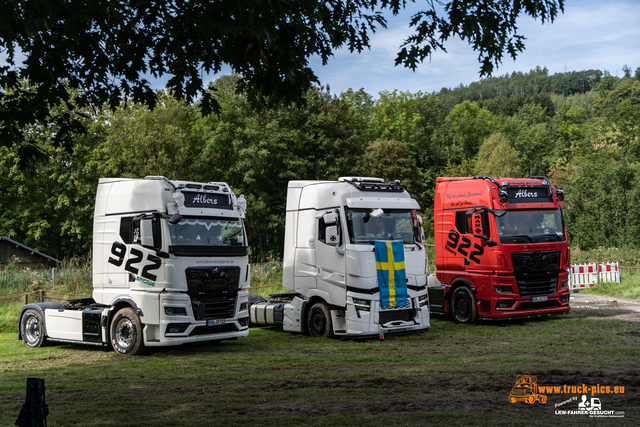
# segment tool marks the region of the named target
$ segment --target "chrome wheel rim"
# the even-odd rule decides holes
[[[25,327],[24,334],[26,338],[29,343],[35,343],[39,340],[40,336],[40,325],[37,318],[33,315],[29,315],[25,323]]]
[[[131,346],[134,341],[135,336],[135,332],[134,327],[130,319],[124,318],[119,321],[116,326],[116,341],[119,346],[125,348]]]

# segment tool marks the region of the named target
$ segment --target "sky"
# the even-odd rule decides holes
[[[640,65],[640,0],[611,0],[607,1],[579,0],[566,0],[564,13],[558,15],[552,24],[521,15],[517,23],[519,34],[526,36],[525,50],[518,55],[515,61],[505,52],[501,66],[494,68],[493,76],[501,76],[515,71],[528,72],[538,66],[547,68],[551,74],[592,69],[608,70],[611,75],[621,77],[623,66],[628,65],[634,72]],[[346,48],[336,51],[325,67],[318,58],[312,58],[310,64],[322,84],[329,86],[331,93],[338,94],[351,88],[357,90],[361,88],[375,97],[382,91],[436,92],[444,87],[453,88],[480,80],[479,74],[480,66],[477,53],[460,39],[450,39],[445,46],[448,53],[438,52],[421,64],[415,72],[400,66],[394,66],[396,56],[405,38],[412,34],[409,25],[411,15],[420,8],[410,3],[410,8],[397,17],[388,17],[388,28],[379,30],[371,39],[371,49],[360,54],[349,52]]]

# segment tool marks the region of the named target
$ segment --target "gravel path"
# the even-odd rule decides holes
[[[570,305],[572,310],[597,310],[599,315],[604,317],[635,322],[640,322],[640,300],[629,299],[581,293],[571,293]]]

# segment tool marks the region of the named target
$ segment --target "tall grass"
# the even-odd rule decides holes
[[[56,270],[46,269],[37,270],[29,269],[17,269],[14,265],[10,265],[0,272],[0,298],[15,295],[17,298],[0,299],[0,332],[18,332],[18,317],[24,302],[23,295],[40,290],[59,292],[68,294],[91,295],[92,291],[92,279],[90,266],[76,259],[64,260]],[[51,300],[57,296],[61,299],[76,298],[72,295],[58,294],[47,294],[46,300]],[[34,302],[37,297],[31,296],[30,302]]]
[[[266,299],[270,295],[268,294],[289,292],[292,290],[282,286],[282,262],[276,258],[264,263],[254,264],[251,265],[251,287],[249,290],[250,294],[260,295]]]

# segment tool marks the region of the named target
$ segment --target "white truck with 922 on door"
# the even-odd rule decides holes
[[[161,176],[148,176],[143,179],[103,178],[99,180],[96,197],[93,230],[93,297],[59,302],[47,302],[24,305],[19,317],[19,336],[27,346],[38,347],[47,341],[111,346],[120,354],[141,354],[147,347],[166,346],[231,339],[248,335],[249,248],[243,221],[247,203],[242,195],[238,199],[225,182],[204,183],[170,180]]]

